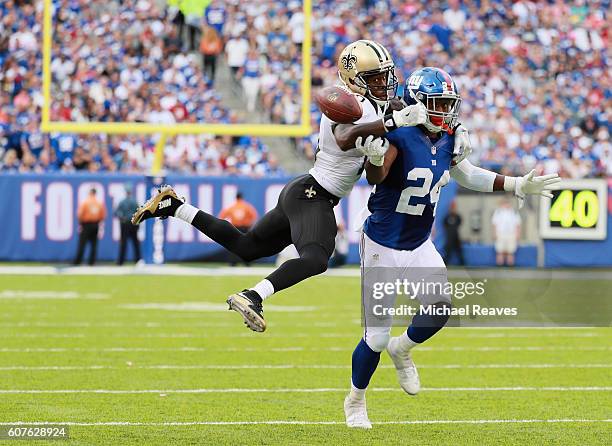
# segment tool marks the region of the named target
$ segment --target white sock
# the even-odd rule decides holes
[[[189,204],[184,203],[176,211],[174,217],[182,220],[190,224],[191,224],[197,213],[199,209]]]
[[[349,395],[351,399],[357,400],[361,400],[365,398],[365,395],[366,389],[360,389],[354,386],[354,385],[351,380],[351,388],[350,393]]]
[[[407,332],[404,331],[399,337],[399,346],[402,352],[403,351],[408,351],[420,344],[413,341],[408,337]]]
[[[264,279],[250,289],[254,290],[263,300],[275,293],[273,285],[269,280]]]

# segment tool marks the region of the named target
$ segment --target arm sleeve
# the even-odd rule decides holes
[[[469,189],[481,192],[492,192],[495,179],[497,175],[497,173],[472,165],[466,158],[459,163],[451,168],[450,173],[452,178],[453,178],[462,186]]]

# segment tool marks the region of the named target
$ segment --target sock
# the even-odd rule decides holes
[[[366,389],[360,389],[356,387],[355,386],[351,380],[351,389],[349,395],[351,399],[357,400],[361,400],[365,398],[365,395]]]
[[[176,211],[174,217],[182,220],[190,224],[191,224],[196,215],[199,210],[193,206],[186,203],[179,206]]]
[[[264,279],[250,289],[256,292],[261,298],[263,300],[275,293],[273,284],[267,279]]]
[[[381,353],[372,350],[362,338],[361,340],[355,349],[352,356],[352,383],[357,388],[365,391],[373,374],[375,371],[379,362]]]
[[[409,329],[403,333],[399,336],[399,346],[401,350],[405,352],[410,350],[414,347],[419,344],[419,343],[412,340],[409,335]]]

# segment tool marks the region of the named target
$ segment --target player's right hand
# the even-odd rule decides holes
[[[361,136],[356,139],[355,147],[362,155],[367,156],[370,163],[376,166],[382,166],[384,162],[384,156],[389,147],[389,142],[384,138],[377,137],[370,135],[364,141]]]
[[[399,127],[415,126],[423,124],[427,121],[428,117],[427,109],[423,103],[419,102],[417,104],[411,105],[406,107],[401,110],[397,111],[393,111],[392,115],[396,126]]]

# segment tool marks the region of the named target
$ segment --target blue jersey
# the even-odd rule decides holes
[[[430,235],[441,188],[449,182],[454,143],[454,136],[444,132],[439,140],[432,142],[419,127],[403,127],[389,133],[386,137],[398,150],[397,157],[391,166],[388,174],[384,181],[376,186],[368,201],[368,208],[371,214],[365,222],[364,229],[369,238],[381,245],[398,250],[413,250],[427,240]]]
[[[208,6],[205,11],[205,15],[207,23],[215,29],[220,36],[223,31],[223,29],[226,19],[227,14],[225,8],[221,6],[216,6],[214,7]]]
[[[251,77],[255,78],[259,77],[259,59],[255,58],[250,58],[248,59],[247,59],[244,65],[244,77]]]

